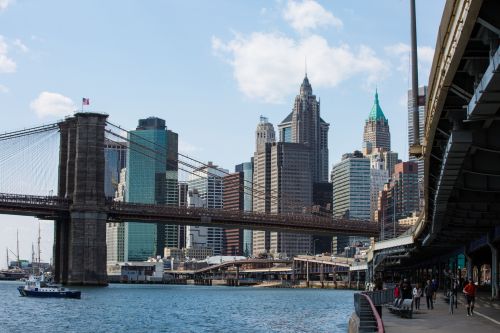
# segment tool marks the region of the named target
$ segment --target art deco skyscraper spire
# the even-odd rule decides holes
[[[365,151],[369,154],[376,148],[380,149],[384,149],[387,151],[391,151],[390,134],[388,121],[383,112],[380,106],[379,102],[378,91],[376,91],[374,103],[371,110],[368,118],[365,122],[364,132],[363,137],[363,147]]]
[[[299,143],[308,146],[310,151],[310,162],[313,182],[328,182],[328,136],[329,124],[324,121],[320,116],[320,102],[313,93],[312,88],[306,73],[298,94],[295,99],[292,113],[287,116],[279,126],[280,138],[281,142]]]

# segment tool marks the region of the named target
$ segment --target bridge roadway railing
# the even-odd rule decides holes
[[[326,233],[341,233],[373,236],[377,236],[379,231],[378,223],[362,220],[343,219],[295,213],[275,214],[254,212],[250,213],[236,210],[232,210],[169,206],[114,202],[108,201],[106,210],[109,220],[116,221],[153,221],[174,220],[181,224],[194,223],[198,224],[227,226],[236,225],[253,229],[264,228],[289,229],[299,231]],[[69,212],[71,205],[70,200],[54,196],[41,196],[0,193],[0,212],[12,214],[39,216]]]
[[[307,229],[318,229],[318,231],[333,231],[377,236],[379,228],[377,223],[363,220],[338,219],[330,217],[323,217],[296,213],[276,214],[252,212],[253,213],[235,210],[214,209],[204,208],[167,206],[130,203],[115,202],[110,205],[109,214],[111,219],[126,221],[156,221],[168,218],[176,219],[176,223],[186,219],[186,224],[194,220],[198,220],[203,224],[211,225],[236,223],[249,227],[255,226],[255,228],[266,226],[281,228],[286,227],[298,229],[302,228]]]
[[[70,201],[66,199],[55,196],[40,196],[17,194],[0,193],[0,210],[24,211],[23,210],[36,212],[37,211],[69,211]]]

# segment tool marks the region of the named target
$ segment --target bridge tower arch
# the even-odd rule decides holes
[[[106,260],[106,226],[107,214],[104,191],[104,171],[105,167],[104,152],[104,131],[108,115],[98,113],[86,112],[79,112],[59,123],[60,133],[60,145],[58,187],[58,196],[71,200],[69,215],[59,217],[55,222],[54,261],[54,274],[56,282],[72,285],[107,285]]]

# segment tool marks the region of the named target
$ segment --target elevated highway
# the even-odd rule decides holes
[[[438,33],[429,83],[426,105],[425,136],[423,146],[410,152],[424,159],[425,207],[415,227],[396,239],[375,244],[370,255],[370,270],[393,268],[403,270],[409,275],[421,279],[425,276],[442,279],[444,272],[459,274],[462,266],[457,259],[460,255],[466,258],[467,274],[472,277],[474,266],[491,265],[492,297],[498,297],[498,249],[500,245],[500,44],[500,0],[447,0]]]

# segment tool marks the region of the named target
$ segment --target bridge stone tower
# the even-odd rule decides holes
[[[73,285],[107,285],[106,262],[106,224],[107,216],[105,204],[104,185],[104,131],[107,115],[96,113],[79,112],[59,124],[60,132],[60,156],[59,165],[58,196],[71,200],[72,204],[68,216],[61,217],[55,221],[54,262],[55,269],[54,273],[56,282]]]

